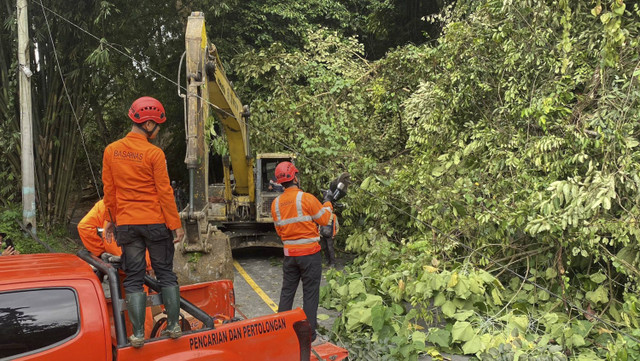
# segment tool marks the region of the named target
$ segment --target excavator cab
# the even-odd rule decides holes
[[[285,161],[292,161],[294,157],[290,154],[278,153],[266,153],[257,155],[256,166],[256,222],[273,222],[271,215],[271,205],[274,199],[280,195],[284,190],[283,186],[276,183],[275,170],[278,163]]]

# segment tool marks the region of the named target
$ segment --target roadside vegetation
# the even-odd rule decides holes
[[[133,4],[109,1],[90,9],[93,19],[82,24],[103,37],[103,42],[89,39],[60,20],[53,21],[56,39],[71,46],[80,38],[91,47],[77,47],[64,70],[74,87],[91,164],[99,172],[101,148],[126,131],[125,109],[136,94],[153,88],[151,95],[168,99],[168,112],[177,118],[161,142],[169,156],[169,171],[179,180],[184,154],[181,101],[175,95],[175,84],[159,80],[146,66],[170,77],[176,72],[183,49],[181,25],[191,10],[204,10],[214,39],[241,99],[251,105],[252,148],[257,151],[295,151],[304,189],[318,193],[338,172],[349,171],[354,182],[339,211],[341,222],[339,246],[357,257],[344,271],[328,271],[328,286],[322,290],[322,305],[342,312],[329,334],[349,347],[354,360],[413,360],[425,353],[437,359],[444,353],[466,354],[484,360],[632,360],[640,358],[640,304],[637,297],[640,272],[640,140],[640,8],[637,2],[618,0],[493,0],[440,2],[432,9],[423,1],[342,1],[318,0],[309,2],[231,1],[153,7],[157,23],[143,24],[123,20]],[[54,104],[43,97],[40,121],[54,128],[65,121],[73,131],[60,130],[76,147],[73,153],[50,163],[46,149],[64,148],[61,135],[41,133],[38,153],[43,165],[52,164],[39,181],[40,198],[60,203],[40,205],[45,230],[68,221],[64,210],[81,190],[93,188],[73,116],[62,97]],[[9,181],[0,185],[4,223],[19,201],[19,160],[15,92],[0,93],[0,111],[5,115],[0,133],[0,175]],[[3,36],[0,68],[4,83],[15,87],[15,61],[10,55],[12,33]],[[121,44],[142,66],[115,52],[108,41]],[[66,169],[77,175],[64,182],[44,181]],[[59,11],[72,17],[72,5],[58,2]],[[33,37],[45,42],[45,27]],[[417,18],[417,34],[407,25]],[[153,39],[130,35],[142,33],[154,34]]]

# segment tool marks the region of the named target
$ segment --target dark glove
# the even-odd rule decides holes
[[[121,258],[118,256],[116,256],[107,252],[105,252],[101,254],[100,258],[105,262],[112,264],[114,267],[119,268],[120,266]]]
[[[323,203],[329,202],[333,203],[334,202],[333,193],[329,190],[327,190],[323,192]]]
[[[328,225],[324,226],[320,226],[320,235],[325,238],[331,238],[333,235],[333,228],[331,223]]]

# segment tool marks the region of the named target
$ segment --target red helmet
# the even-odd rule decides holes
[[[294,164],[290,162],[286,161],[278,164],[275,169],[276,183],[280,184],[291,181],[294,179],[298,171]]]
[[[129,116],[134,122],[139,124],[151,120],[158,124],[163,124],[166,120],[165,111],[163,106],[157,99],[146,96],[138,99],[133,102],[129,110]]]

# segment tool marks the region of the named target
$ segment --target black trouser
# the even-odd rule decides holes
[[[326,260],[329,265],[335,265],[336,260],[335,255],[334,244],[333,237],[325,237],[321,236],[320,241],[321,246]]]
[[[300,279],[302,279],[303,289],[303,309],[312,328],[312,340],[316,339],[317,313],[319,301],[319,293],[322,274],[322,258],[320,252],[314,254],[303,256],[285,256],[283,264],[283,281],[280,298],[278,312],[287,311],[292,309],[294,298]]]
[[[144,277],[146,270],[146,262],[145,253],[148,248],[152,267],[160,287],[178,286],[177,277],[173,270],[173,264],[174,248],[172,232],[164,224],[153,224],[149,225],[125,225],[116,227],[116,237],[118,245],[122,248],[123,252],[122,257],[122,263],[126,276],[123,283],[126,293],[130,293],[143,292]]]

